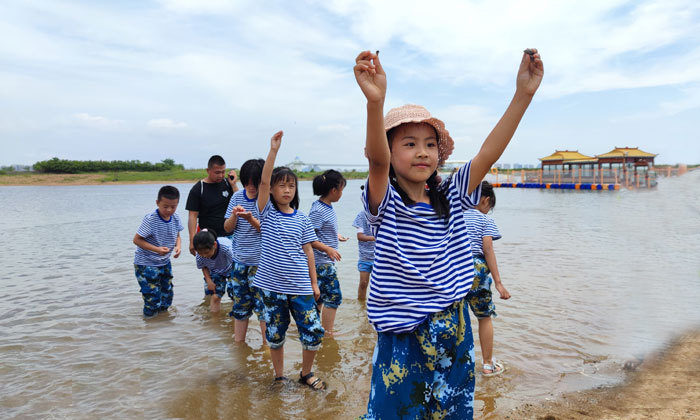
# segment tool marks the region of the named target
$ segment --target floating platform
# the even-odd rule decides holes
[[[605,184],[583,183],[494,183],[493,186],[499,188],[519,188],[542,189],[554,189],[577,190],[619,190],[621,186],[620,184]]]

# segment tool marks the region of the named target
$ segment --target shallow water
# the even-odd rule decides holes
[[[186,247],[182,257],[173,260],[175,300],[170,312],[146,321],[141,316],[142,303],[133,271],[133,235],[144,214],[153,210],[158,185],[35,187],[0,187],[1,229],[6,247],[0,256],[2,296],[0,304],[0,410],[6,418],[186,418],[190,419],[349,418],[363,413],[368,396],[371,356],[376,335],[367,323],[364,305],[357,301],[357,244],[351,223],[360,207],[360,181],[350,181],[340,202],[336,204],[341,233],[353,239],[339,247],[344,259],[337,264],[344,296],[335,325],[341,335],[325,340],[314,367],[329,385],[329,390],[319,394],[292,382],[280,389],[273,387],[269,351],[262,347],[258,323],[252,320],[246,344],[234,344],[229,300],[225,297],[221,316],[210,315],[203,299],[201,275]],[[496,378],[477,378],[476,417],[496,418],[522,402],[536,402],[559,392],[613,383],[623,379],[619,364],[629,355],[660,347],[682,330],[700,324],[700,258],[696,249],[700,240],[700,170],[677,178],[661,179],[655,191],[573,191],[498,189],[494,217],[504,237],[495,244],[502,278],[513,298],[496,302],[499,317],[495,319],[495,356],[505,362],[508,371]],[[293,327],[285,349],[285,374],[295,380],[300,369],[301,349]],[[301,182],[302,211],[308,211],[313,199],[310,182]],[[183,197],[178,213],[186,221]],[[190,184],[177,186],[185,196]]]

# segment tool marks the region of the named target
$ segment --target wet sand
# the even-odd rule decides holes
[[[535,419],[540,420],[573,419],[675,419],[700,418],[700,329],[683,334],[675,339],[668,347],[653,355],[647,355],[643,364],[634,371],[629,373],[626,383],[613,387],[605,387],[563,395],[543,404],[526,404],[506,413],[502,413],[498,418],[513,419]]]

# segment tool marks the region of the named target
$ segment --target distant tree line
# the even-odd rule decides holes
[[[148,161],[142,162],[138,160],[124,161],[89,161],[69,160],[59,159],[55,157],[51,159],[37,162],[33,166],[34,171],[46,173],[77,173],[100,172],[135,171],[150,172],[154,172],[174,170],[184,170],[183,164],[176,164],[173,159],[165,159],[162,161],[154,164]]]

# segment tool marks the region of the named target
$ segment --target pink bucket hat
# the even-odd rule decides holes
[[[405,123],[426,123],[432,126],[436,130],[438,137],[438,150],[439,158],[438,165],[441,166],[453,152],[454,148],[454,142],[445,126],[444,122],[436,118],[432,117],[428,110],[424,106],[409,104],[389,110],[384,119],[384,127],[386,131]]]

